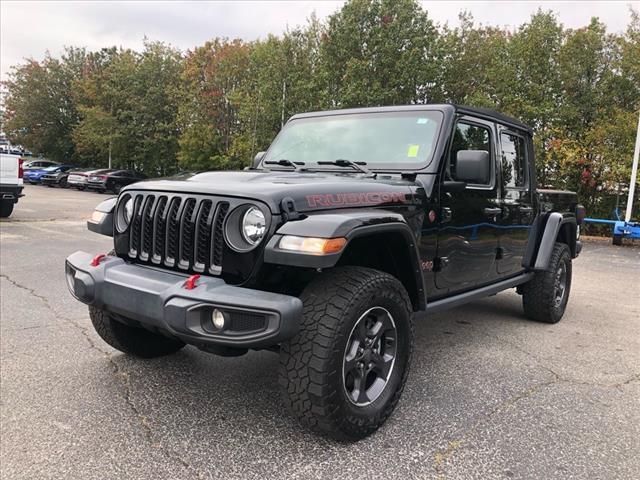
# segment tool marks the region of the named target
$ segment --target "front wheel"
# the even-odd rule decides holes
[[[522,286],[523,307],[526,316],[530,319],[541,322],[554,324],[560,321],[565,311],[570,292],[572,276],[572,265],[569,247],[563,243],[556,242],[554,246],[548,266],[546,270],[535,273],[534,278]]]
[[[179,340],[156,334],[142,328],[138,328],[122,323],[105,311],[95,307],[89,306],[89,311],[91,320],[94,327],[99,336],[108,344],[114,348],[124,353],[143,358],[152,358],[172,354],[184,347],[186,345]]]
[[[339,440],[354,441],[365,437],[376,431],[392,413],[401,395],[409,369],[413,340],[412,308],[407,292],[399,281],[387,273],[360,267],[343,267],[321,275],[306,288],[301,296],[304,306],[300,330],[296,336],[281,346],[280,361],[280,382],[286,404],[302,425],[314,431]]]

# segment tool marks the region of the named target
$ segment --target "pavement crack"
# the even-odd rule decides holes
[[[0,278],[3,278],[16,287],[26,291],[31,295],[41,301],[45,307],[53,313],[55,317],[62,319],[66,323],[78,330],[88,343],[90,347],[105,355],[110,355],[106,351],[100,348],[89,334],[86,328],[81,325],[74,320],[64,315],[58,313],[50,303],[48,298],[38,293],[32,288],[22,284],[5,274],[0,274]]]
[[[525,390],[518,393],[510,397],[496,406],[486,414],[477,419],[470,427],[462,432],[456,439],[449,441],[446,448],[438,450],[434,455],[434,459],[433,466],[439,479],[445,479],[445,463],[449,460],[457,453],[473,433],[475,433],[482,424],[490,420],[502,411],[511,407],[522,400],[529,398],[542,389],[560,382],[556,377],[555,379],[533,385]]]
[[[25,291],[42,302],[46,309],[50,310],[54,316],[58,317],[81,333],[89,344],[91,348],[99,352],[106,358],[113,369],[117,378],[122,386],[124,399],[127,406],[138,421],[146,439],[151,447],[158,449],[169,459],[174,461],[186,468],[193,471],[198,479],[204,478],[203,473],[191,465],[180,456],[169,449],[160,442],[155,440],[155,436],[150,422],[148,418],[135,404],[133,400],[130,376],[128,372],[122,368],[110,353],[97,345],[87,329],[74,320],[58,313],[50,303],[48,298],[38,293],[32,288],[22,284],[5,274],[0,274],[0,278],[3,278],[15,287]]]

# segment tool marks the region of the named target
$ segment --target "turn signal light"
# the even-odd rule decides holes
[[[341,237],[337,238],[325,238],[305,237],[286,235],[281,238],[279,245],[280,250],[294,251],[317,255],[322,255],[335,253],[339,252],[343,249],[347,242],[346,238]]]

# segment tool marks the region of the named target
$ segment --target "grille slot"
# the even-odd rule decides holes
[[[230,202],[199,196],[190,196],[178,194],[132,193],[134,204],[133,214],[130,227],[125,234],[128,241],[128,256],[133,259],[184,271],[190,271],[218,275],[222,272],[222,265],[224,250],[224,221],[230,209]]]
[[[142,223],[141,230],[141,237],[140,259],[145,261],[148,260],[150,255],[153,237],[153,219],[152,215],[155,198],[151,195],[146,197],[142,208],[141,219]]]
[[[211,240],[211,258],[209,271],[213,274],[220,274],[222,267],[222,258],[224,241],[223,232],[224,221],[229,209],[229,204],[226,202],[220,202],[216,210],[213,228],[213,234]]]

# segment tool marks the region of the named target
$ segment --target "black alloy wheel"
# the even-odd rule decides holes
[[[352,330],[346,345],[343,362],[343,385],[348,398],[355,406],[367,406],[376,400],[384,390],[392,373],[397,353],[397,332],[394,320],[389,311],[381,307],[373,307],[366,311],[358,320]]]

